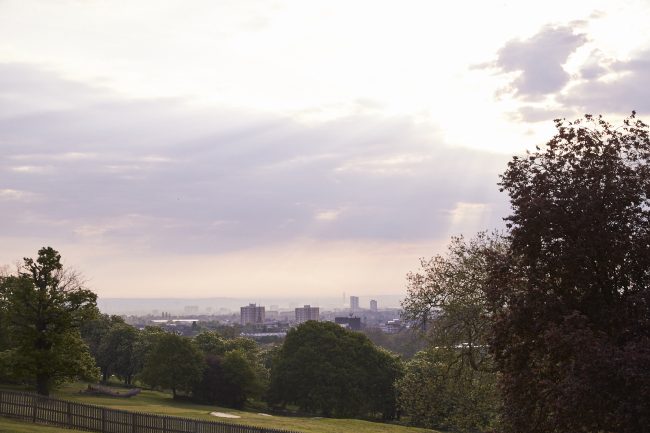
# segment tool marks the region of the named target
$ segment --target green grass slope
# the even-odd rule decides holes
[[[52,427],[20,421],[0,417],[0,433],[70,433],[71,430],[62,428]]]
[[[170,394],[152,391],[144,391],[138,395],[127,399],[99,396],[91,396],[80,393],[85,387],[81,384],[70,384],[53,393],[53,397],[117,409],[217,421],[238,424],[253,425],[263,427],[290,430],[307,433],[432,433],[432,430],[407,427],[397,425],[350,419],[340,419],[309,417],[299,417],[271,416],[249,411],[243,411],[220,407],[195,404],[187,402],[173,400]],[[210,412],[216,411],[236,415],[242,417],[237,419],[222,418],[211,416]]]

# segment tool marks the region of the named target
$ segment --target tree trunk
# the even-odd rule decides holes
[[[38,374],[36,377],[36,389],[38,394],[45,396],[49,396],[50,389],[49,382],[49,376],[44,374]]]

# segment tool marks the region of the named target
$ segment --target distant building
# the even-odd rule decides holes
[[[265,320],[265,306],[256,306],[256,304],[248,304],[250,305],[241,307],[241,325],[254,324],[263,324]]]
[[[377,301],[375,300],[370,300],[370,310],[374,312],[378,311],[377,310]]]
[[[265,312],[266,320],[278,320],[279,318],[279,312],[276,310],[270,310]]]
[[[335,317],[335,323],[343,326],[352,330],[357,331],[361,329],[361,318],[357,317]]]
[[[350,308],[352,311],[356,311],[359,310],[359,297],[355,296],[350,296]]]
[[[312,307],[309,305],[304,305],[304,307],[295,308],[295,319],[297,323],[303,323],[307,321],[312,320],[319,321],[319,307]]]
[[[395,334],[400,332],[400,331],[403,327],[402,323],[400,319],[392,319],[394,320],[389,320],[386,324],[380,327],[384,332],[391,334]]]

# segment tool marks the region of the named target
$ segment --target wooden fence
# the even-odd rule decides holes
[[[228,423],[216,421],[204,421],[192,419],[111,409],[103,407],[40,396],[35,394],[0,390],[0,416],[4,416],[26,420],[36,423],[52,425],[71,429],[84,430],[105,433],[296,433],[291,431]]]

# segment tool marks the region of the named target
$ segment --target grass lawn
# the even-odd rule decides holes
[[[300,417],[270,416],[250,411],[244,411],[173,400],[170,394],[160,392],[143,390],[139,395],[126,399],[110,397],[84,395],[79,392],[86,387],[82,384],[69,384],[52,393],[52,397],[108,407],[118,409],[224,422],[290,430],[307,433],[432,433],[432,430],[413,428],[396,425],[350,419],[343,419]],[[215,411],[236,415],[242,417],[237,419],[218,418],[209,414]],[[24,430],[25,432],[40,431],[42,430]],[[63,430],[53,429],[52,433]],[[42,429],[43,433],[49,432]]]
[[[0,433],[70,433],[71,430],[62,428],[45,426],[22,421],[18,421],[0,417]]]

